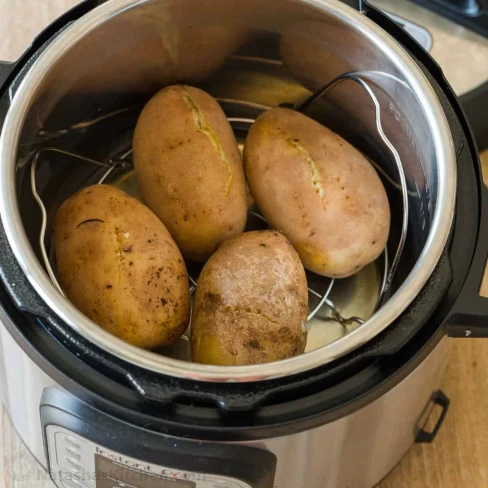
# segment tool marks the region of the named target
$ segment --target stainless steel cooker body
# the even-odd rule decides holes
[[[359,488],[371,488],[389,473],[416,440],[422,440],[423,428],[429,408],[439,400],[441,381],[451,348],[450,339],[444,338],[421,364],[400,383],[386,394],[359,410],[338,420],[314,429],[280,437],[242,443],[272,452],[277,458],[274,488],[344,488],[352,486]],[[66,391],[40,369],[18,345],[4,328],[0,326],[0,390],[6,408],[15,429],[37,462],[47,471],[47,462],[39,413],[42,395],[47,390]],[[90,462],[97,445],[101,449],[105,448],[103,443],[98,444],[91,442],[85,447],[87,460],[83,465],[88,475],[94,472]],[[59,463],[55,467],[66,467],[64,447],[60,445]],[[31,476],[46,479],[48,474],[38,470]],[[96,488],[94,484],[88,483],[86,488]],[[226,488],[238,488],[230,483]],[[32,478],[32,484],[27,486],[36,486]],[[59,470],[54,470],[55,477]]]

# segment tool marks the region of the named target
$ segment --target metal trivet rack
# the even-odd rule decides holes
[[[403,251],[407,235],[408,219],[408,190],[404,171],[400,157],[396,149],[384,133],[381,122],[381,107],[373,91],[359,73],[351,72],[339,76],[331,81],[299,106],[293,108],[301,112],[305,111],[330,90],[342,82],[348,80],[358,83],[367,93],[373,102],[375,109],[376,127],[383,142],[393,156],[398,173],[399,184],[392,179],[382,168],[372,161],[369,162],[384,176],[387,181],[402,193],[402,220],[401,233],[392,263],[389,265],[388,252],[386,248],[383,253],[384,265],[384,271],[378,299],[375,306],[374,312],[383,304],[389,291]],[[42,218],[39,239],[40,250],[44,264],[52,282],[64,297],[64,293],[58,282],[46,248],[47,213],[44,203],[37,190],[36,179],[37,166],[41,155],[51,152],[61,154],[105,169],[97,184],[103,184],[116,169],[127,172],[132,169],[132,147],[128,148],[106,161],[101,161],[93,159],[52,146],[48,146],[32,152],[29,157],[31,161],[31,187],[32,193],[40,209]],[[308,288],[309,294],[319,301],[309,312],[308,321],[312,319],[325,304],[330,310],[330,317],[322,319],[337,321],[347,333],[346,326],[353,324],[362,324],[366,321],[359,317],[343,317],[333,302],[329,297],[336,280],[323,277],[326,285],[324,294],[312,288]],[[91,120],[78,123],[69,128],[50,132],[42,130],[38,132],[39,141],[43,142],[79,131],[83,131],[103,121],[132,110],[140,109],[142,105],[136,105],[112,112]],[[255,122],[255,118],[227,117],[233,129],[244,127],[248,129]],[[216,98],[220,102],[231,102],[236,105],[257,107],[257,105],[241,100]],[[197,286],[197,277],[189,276],[190,286],[190,294],[193,294]],[[263,216],[256,212],[250,210],[250,214],[266,222]],[[272,107],[260,105],[261,110],[271,109]],[[189,340],[185,334],[182,339]]]

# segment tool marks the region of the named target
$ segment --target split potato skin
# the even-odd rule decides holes
[[[301,113],[288,109],[278,108],[262,113],[249,131],[244,150],[244,163],[247,180],[256,203],[272,228],[282,231],[298,252],[305,267],[315,273],[333,278],[342,278],[352,275],[377,258],[386,246],[390,227],[390,210],[386,191],[374,168],[362,154],[337,134]]]
[[[205,261],[216,249],[221,242],[244,231],[247,215],[246,188],[242,160],[232,129],[217,101],[200,89],[181,85],[165,88],[159,92],[147,103],[139,117],[135,131],[133,145],[134,165],[140,190],[145,202],[162,221],[168,229],[185,257],[194,261]]]
[[[305,351],[306,333],[303,327],[308,315],[308,292],[305,271],[297,253],[289,242],[281,233],[274,231],[255,231],[242,234],[224,242],[206,263],[200,275],[194,301],[191,328],[191,345],[192,361],[205,364],[228,366],[248,365],[272,362],[292,357]]]
[[[181,336],[189,323],[190,305],[187,270],[181,254],[166,228],[152,212],[137,200],[110,185],[94,185],[81,190],[66,200],[59,209],[55,219],[54,234],[59,283],[70,301],[82,312],[110,333],[136,346],[147,349],[152,349],[169,344]]]

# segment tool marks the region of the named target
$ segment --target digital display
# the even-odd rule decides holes
[[[152,472],[145,470],[143,464],[136,464],[132,466],[127,466],[121,463],[96,454],[95,457],[95,462],[97,477],[96,488],[196,488],[196,483],[192,481],[179,479]]]

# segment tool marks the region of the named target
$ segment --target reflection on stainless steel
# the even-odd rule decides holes
[[[143,0],[114,0],[102,4],[66,29],[45,49],[17,87],[0,140],[0,215],[13,252],[35,291],[65,324],[102,349],[140,367],[170,375],[209,381],[257,381],[301,372],[326,364],[370,341],[393,322],[408,307],[429,278],[445,246],[451,226],[454,208],[456,172],[455,157],[448,124],[434,91],[414,61],[389,35],[365,16],[335,0],[263,0],[259,2],[217,0],[174,2]],[[194,75],[200,75],[200,86],[218,99],[243,100],[249,105],[238,109],[229,102],[221,102],[229,117],[253,119],[260,110],[254,106],[298,105],[328,80],[349,71],[368,71],[368,76],[360,76],[372,88],[380,106],[383,130],[401,157],[408,187],[410,220],[417,224],[411,228],[389,301],[364,323],[345,336],[289,360],[257,366],[225,368],[193,364],[141,350],[109,334],[85,316],[60,294],[40,261],[38,205],[26,184],[26,158],[45,145],[42,141],[32,144],[39,130],[53,131],[146,101],[158,88],[176,80],[196,84]],[[310,116],[321,115],[327,125],[354,144],[370,158],[378,163],[389,176],[396,180],[396,167],[378,132],[370,97],[360,85],[343,83],[312,107]],[[103,130],[78,130],[74,136],[64,135],[55,143],[59,147],[103,162],[127,149],[137,112],[120,113],[124,127],[115,127],[107,120],[99,122]],[[344,317],[370,317],[382,282],[375,267],[366,269],[364,276],[350,282],[336,280],[329,297]],[[38,160],[38,189],[49,215],[72,192],[77,181],[59,165],[53,173],[43,171]],[[222,25],[226,25],[225,35],[240,41],[242,30],[254,39],[238,52],[230,52],[222,38]],[[196,49],[187,49],[188,43],[201,38],[185,31],[189,24],[197,32],[215,26],[206,44],[194,43]],[[87,184],[85,164],[74,160],[69,170]],[[282,41],[301,49],[285,63]],[[323,329],[318,312],[308,333],[312,337]],[[216,40],[224,45],[226,52],[212,50]],[[212,71],[195,73],[203,64],[211,66]],[[361,289],[364,300],[351,300]],[[393,228],[393,238],[399,238],[401,229]],[[278,62],[257,62],[262,56]],[[391,222],[401,228],[401,216]],[[100,169],[95,182],[109,169]],[[401,211],[401,204],[393,204],[393,211]],[[246,59],[233,58],[231,54],[242,54]],[[117,167],[108,178],[116,178]],[[51,230],[48,222],[46,238]]]

